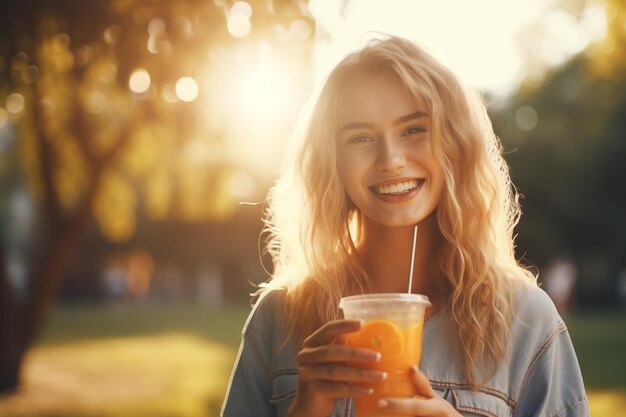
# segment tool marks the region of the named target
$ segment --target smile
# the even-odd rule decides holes
[[[386,184],[376,185],[369,188],[377,194],[382,195],[395,196],[402,195],[408,193],[417,188],[423,184],[424,180],[413,179],[390,184]]]

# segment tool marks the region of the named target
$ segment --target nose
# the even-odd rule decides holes
[[[378,150],[377,166],[382,171],[389,173],[393,173],[399,171],[406,165],[407,159],[403,148],[399,142],[393,138],[387,137],[380,141],[380,146]]]

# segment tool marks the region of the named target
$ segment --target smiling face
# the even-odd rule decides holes
[[[391,227],[415,225],[428,217],[438,205],[444,186],[443,174],[440,166],[433,156],[431,146],[431,122],[426,104],[421,100],[416,100],[402,84],[397,76],[389,72],[375,74],[364,72],[353,76],[345,88],[339,102],[338,126],[336,143],[338,174],[349,198],[363,215],[381,225]]]

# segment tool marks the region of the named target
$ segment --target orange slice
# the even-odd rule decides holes
[[[362,347],[372,349],[380,353],[382,357],[381,361],[393,361],[395,357],[402,354],[404,347],[404,336],[402,331],[398,326],[391,322],[383,320],[373,320],[365,323],[362,328],[357,334],[358,340],[358,345]]]

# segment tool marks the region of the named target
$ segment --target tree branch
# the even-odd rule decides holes
[[[76,139],[81,150],[88,164],[88,166],[93,167],[96,162],[96,157],[85,139],[88,136],[84,133],[90,130],[85,126],[85,121],[87,117],[80,101],[78,91],[76,91],[73,96],[72,104],[73,108],[73,117],[71,126]]]
[[[26,330],[26,340],[28,344],[35,335],[47,314],[53,306],[55,302],[66,272],[73,259],[85,230],[92,216],[92,204],[99,187],[99,181],[95,181],[89,188],[83,200],[71,217],[64,225],[62,233],[53,233],[47,244],[47,249],[43,252],[46,254],[38,269],[32,273],[37,278],[31,292],[30,308],[25,322],[27,326]]]
[[[28,344],[35,335],[49,311],[53,306],[67,270],[70,265],[80,243],[81,238],[93,215],[92,209],[94,200],[99,190],[103,172],[105,168],[113,164],[115,159],[126,143],[130,134],[130,125],[127,124],[118,139],[108,152],[99,157],[94,156],[92,167],[91,182],[84,197],[76,209],[70,214],[62,225],[52,226],[53,232],[47,242],[47,248],[44,252],[46,256],[41,264],[40,269],[34,272],[34,284],[31,295],[31,307],[26,320],[28,326],[26,339]]]
[[[51,224],[59,224],[62,220],[62,214],[60,201],[54,183],[54,178],[53,174],[54,168],[54,151],[50,139],[47,135],[45,118],[39,106],[40,96],[37,88],[33,88],[33,114],[35,122],[35,139],[40,163],[43,186],[43,194],[44,216],[48,217]]]

